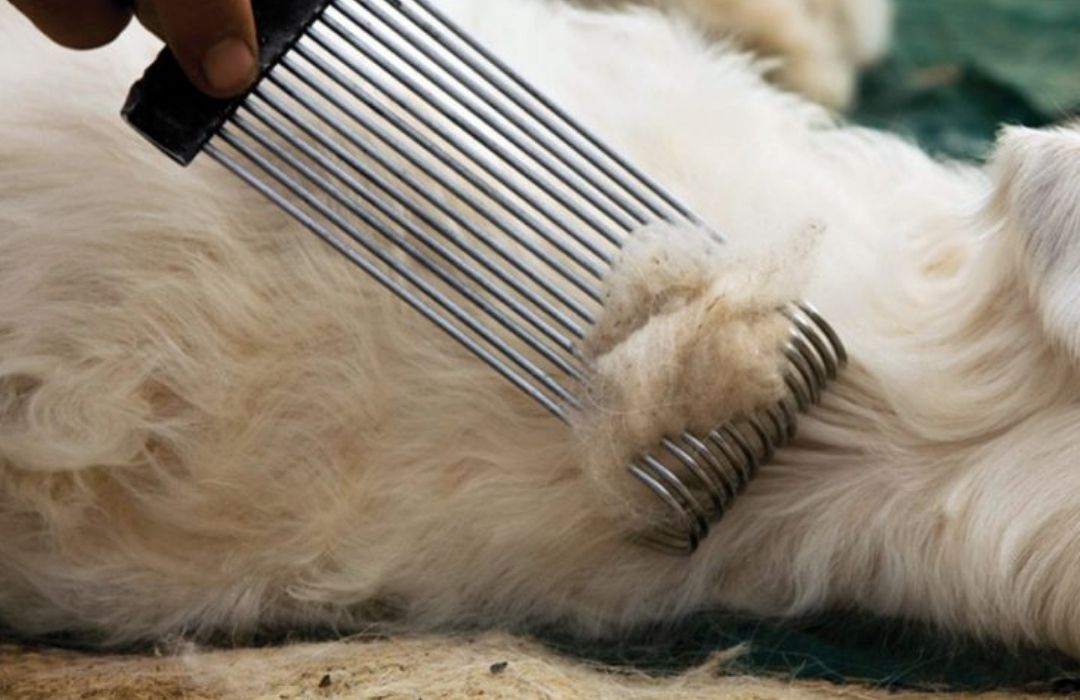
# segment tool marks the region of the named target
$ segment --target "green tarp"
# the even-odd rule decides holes
[[[977,691],[1015,689],[1030,692],[1080,692],[1080,664],[1056,653],[1032,650],[1009,650],[1001,646],[941,634],[923,626],[904,621],[880,619],[857,613],[835,613],[796,623],[780,623],[718,612],[697,614],[677,624],[642,629],[631,635],[584,645],[556,632],[545,636],[544,641],[563,654],[655,674],[677,673],[704,663],[713,653],[742,645],[745,651],[726,669],[733,673],[831,681],[836,683],[859,682],[887,688],[944,691]]]
[[[1059,123],[1080,113],[1080,0],[897,0],[897,37],[891,54],[885,63],[865,76],[855,121],[892,130],[914,137],[928,149],[942,155],[978,159],[986,156],[1000,124],[1045,125]]]

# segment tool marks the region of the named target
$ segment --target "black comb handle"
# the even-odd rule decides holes
[[[166,47],[131,89],[122,111],[122,116],[132,127],[173,159],[183,165],[189,164],[247,95],[229,99],[216,99],[201,93],[186,77],[170,51]],[[264,0],[252,3],[259,39],[259,75],[263,75],[273,67],[319,16],[331,0]]]

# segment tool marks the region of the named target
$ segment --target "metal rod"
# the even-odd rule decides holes
[[[560,108],[512,69],[425,0],[411,0],[412,3],[421,8],[467,46],[510,79],[514,84],[555,115],[592,146],[616,163],[626,172],[675,210],[695,224],[704,225],[702,220],[657,183],[602,142]],[[402,2],[403,7],[408,3]]]
[[[367,106],[426,151],[515,216],[526,221],[533,230],[543,232],[546,239],[596,279],[603,278],[603,269],[583,259],[545,226],[470,172],[458,159],[439,148],[395,113],[371,99],[351,80],[305,47],[302,42],[295,47],[296,52],[321,72]],[[454,147],[479,168],[574,240],[578,240],[578,236],[564,216],[560,216],[525,192],[508,178],[505,172],[495,169],[472,148],[453,137],[447,129],[417,110],[382,81],[365,74],[364,79],[404,111]],[[327,89],[287,57],[281,64],[349,116],[355,116],[355,111],[332,97]],[[593,243],[579,241],[581,246],[605,265],[610,265],[611,256]]]
[[[507,99],[593,167],[602,173],[653,215],[662,220],[671,220],[685,215],[669,207],[667,211],[642,190],[640,184],[627,179],[625,168],[620,172],[618,163],[607,157],[598,158],[597,153],[604,157],[604,153],[583,139],[580,127],[576,132],[568,128],[565,122],[559,123],[557,114],[537,100],[498,70],[493,71],[476,59],[477,51],[462,50],[461,39],[453,40],[453,35],[440,29],[413,11],[414,3],[404,2],[393,5],[396,11],[405,17],[480,78],[496,87],[496,93]],[[639,210],[636,218],[644,220],[649,217]]]
[[[571,342],[559,334],[439,242],[426,234],[412,222],[396,213],[382,201],[363,190],[357,182],[332,162],[248,105],[245,109],[347,187],[350,192],[409,233],[426,247],[508,307],[535,328],[563,346],[569,357],[573,358]],[[580,369],[502,313],[466,284],[456,278],[389,228],[374,227],[374,229],[472,303],[486,315],[579,382],[584,376]],[[333,188],[330,183],[263,135],[238,112],[230,122],[305,177],[309,181],[355,215],[369,221],[364,212],[351,197]]]
[[[302,210],[211,143],[204,147],[203,151],[273,202],[394,294],[445,332],[488,365],[561,420],[568,421],[567,409],[541,392],[530,382],[447,320],[440,314],[342,241]]]
[[[339,214],[313,196],[294,180],[232,135],[228,129],[223,127],[217,134],[221,138],[322,216],[331,222],[395,272],[405,278],[433,301],[482,338],[529,375],[571,407],[578,407],[578,400],[574,395],[559,384],[548,374],[507,344],[505,340],[480,323],[457,304],[404,264],[378,245],[364,237]],[[387,230],[377,219],[359,209],[355,214],[364,220],[367,225],[392,239],[394,234]]]
[[[556,158],[563,168],[542,152],[534,153],[500,127],[497,131],[520,148],[526,150],[554,176],[566,182],[567,170],[577,177],[577,181],[588,186],[591,192],[583,195],[609,218],[627,230],[646,223],[648,219],[639,209],[619,195],[619,190],[600,184],[577,163],[557,144],[543,138],[546,132],[532,128],[506,107],[506,95],[485,88],[450,63],[442,60],[432,52],[423,36],[404,29],[400,20],[382,8],[382,0],[351,0],[357,2],[375,16],[405,43],[396,45],[395,52],[401,56],[403,47],[407,46],[425,56],[431,64],[451,77],[479,101],[471,101],[473,112],[486,119],[496,114],[517,129],[517,133],[526,137]],[[358,23],[363,20],[358,11],[350,7],[348,3],[334,2],[333,7]],[[463,95],[455,90],[454,99],[464,106]],[[621,213],[608,206],[613,205],[621,209]],[[598,195],[600,199],[594,199],[592,195]]]
[[[512,155],[510,151],[494,141],[474,125],[449,108],[442,99],[381,56],[363,43],[353,41],[351,47],[396,80],[407,90],[426,104],[433,108],[444,118],[467,134],[515,172],[559,204],[589,228],[617,247],[623,239],[597,218],[552,184],[552,180],[538,173],[526,163]],[[318,26],[313,26],[308,36],[325,46],[327,41],[320,31],[323,25],[330,28],[341,38],[347,41],[351,39],[348,31],[332,17],[327,14],[322,17]],[[354,58],[337,55],[337,59],[365,77],[369,74],[359,69]],[[571,235],[581,241],[585,240],[580,233],[572,230]],[[382,38],[376,34],[370,35],[382,44]],[[406,56],[398,55],[397,58],[410,62]],[[442,89],[447,89],[436,83]]]
[[[331,127],[343,131],[352,144],[407,186],[413,193],[470,234],[494,252],[509,265],[554,297],[564,306],[588,323],[592,322],[591,314],[577,301],[532,266],[525,264],[520,255],[508,249],[502,242],[483,231],[470,220],[433,194],[430,186],[426,187],[411,174],[371,146],[336,124]],[[371,171],[358,158],[295,114],[280,101],[260,87],[253,94],[292,124],[359,173],[365,174]],[[545,313],[577,338],[582,337],[584,332],[581,326],[561,310],[543,298],[537,298],[537,303]],[[528,239],[510,229],[505,232],[507,236],[524,247],[555,271],[567,276],[572,274]],[[415,213],[423,212],[426,218],[432,217],[412,200],[399,194],[383,189],[401,204]],[[446,182],[436,173],[421,169],[442,186],[447,188],[460,200],[462,196],[453,183]],[[302,96],[296,95],[294,99],[303,100]],[[317,106],[304,104],[310,109]],[[326,119],[334,119],[325,114]]]

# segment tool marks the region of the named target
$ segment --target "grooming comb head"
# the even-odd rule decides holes
[[[709,231],[688,208],[595,137],[425,0],[335,0],[331,2],[255,3],[261,35],[263,76],[249,94],[227,102],[198,95],[169,56],[164,53],[133,89],[123,113],[132,125],[181,164],[204,152],[284,210],[558,418],[569,422],[582,407],[582,390],[593,369],[579,350],[602,309],[605,275],[631,234],[656,221]],[[838,338],[812,306],[793,304],[779,311],[790,318],[784,399],[752,415],[701,433],[673,435],[629,464],[629,471],[661,500],[669,517],[642,538],[669,551],[692,552],[761,464],[794,436],[796,413],[810,407],[847,358]]]
[[[198,91],[186,77],[168,49],[164,49],[142,78],[132,88],[121,115],[137,131],[182,165],[190,163],[243,100],[244,96],[226,100],[212,98]],[[289,0],[285,2],[259,2],[254,4],[253,10],[259,31],[259,74],[265,74],[276,64],[328,4],[328,0]]]

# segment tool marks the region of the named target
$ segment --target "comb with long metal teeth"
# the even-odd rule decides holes
[[[591,369],[577,349],[602,308],[605,274],[634,231],[655,222],[707,227],[689,208],[596,137],[426,0],[307,0],[254,3],[262,48],[260,80],[246,96],[225,102],[196,93],[167,52],[162,54],[133,89],[123,112],[131,125],[184,165],[202,153],[221,164],[326,242],[560,420],[571,421]],[[780,310],[791,322],[784,378],[790,393],[781,402],[701,434],[674,435],[631,462],[627,471],[657,497],[665,514],[655,531],[628,533],[641,541],[674,553],[692,553],[760,468],[795,437],[798,414],[812,408],[847,359],[837,334],[811,306],[796,302]]]

